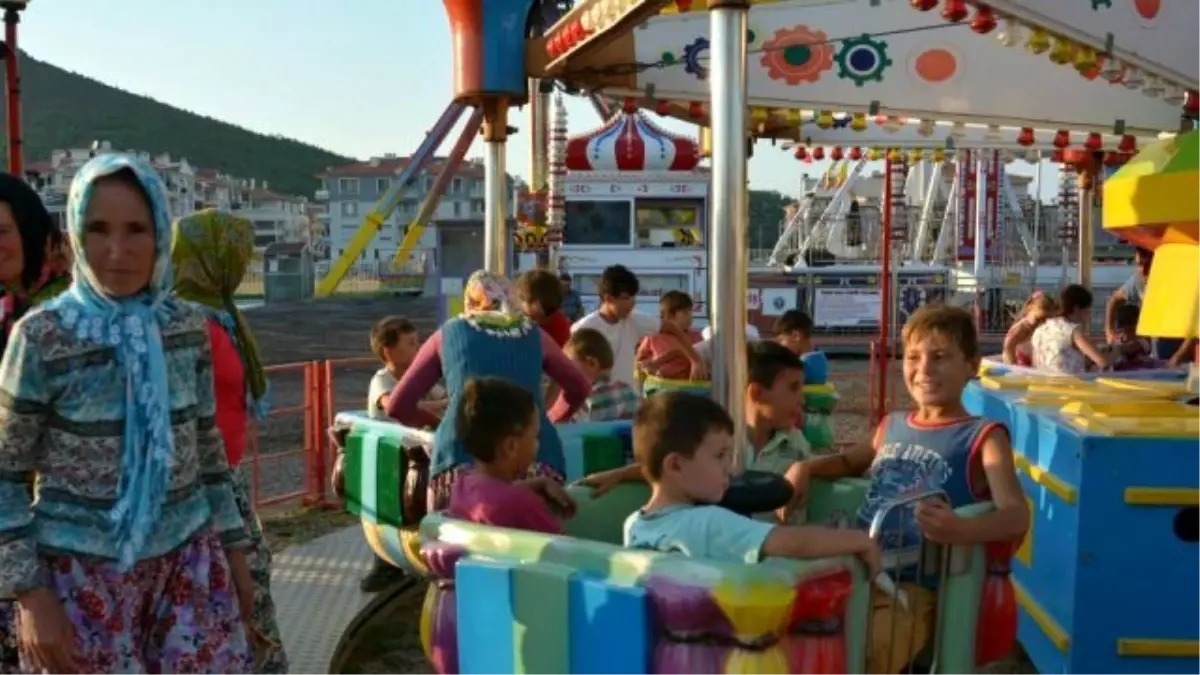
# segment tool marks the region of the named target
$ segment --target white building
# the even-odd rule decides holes
[[[206,208],[216,208],[234,212],[252,221],[255,229],[255,246],[260,253],[269,244],[279,242],[302,242],[311,244],[317,236],[308,213],[307,198],[280,194],[270,190],[266,181],[239,179],[215,170],[194,167],[186,158],[172,159],[168,152],[153,156],[143,151],[127,151],[151,164],[158,172],[167,189],[169,212],[173,218]],[[53,216],[62,224],[68,190],[76,172],[97,153],[112,152],[110,142],[100,142],[95,149],[53,150],[50,160],[32,163],[26,169],[27,178],[39,193]]]

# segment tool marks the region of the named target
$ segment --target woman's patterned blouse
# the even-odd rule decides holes
[[[137,400],[127,392],[127,380],[109,336],[92,335],[69,310],[37,308],[15,325],[0,370],[0,599],[46,584],[37,553],[49,551],[114,560],[118,558],[110,513],[119,497],[126,400]],[[171,552],[205,529],[214,529],[228,548],[244,547],[248,536],[235,504],[221,436],[215,424],[212,361],[204,314],[188,303],[178,303],[161,325],[166,362],[174,449],[168,490],[162,513],[139,555],[142,560]]]

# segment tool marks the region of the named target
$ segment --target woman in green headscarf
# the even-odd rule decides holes
[[[218,425],[224,437],[230,468],[238,469],[246,451],[248,417],[263,418],[266,410],[267,382],[254,338],[235,301],[235,293],[246,272],[253,254],[253,228],[250,221],[222,211],[208,208],[175,221],[171,256],[175,271],[174,292],[177,297],[210,309],[209,333],[211,342]],[[286,673],[288,667],[279,632],[269,586],[271,557],[255,514],[245,471],[236,470],[232,472],[235,499],[252,538],[252,549],[246,553],[254,585],[254,609],[246,623],[255,645],[256,673]]]

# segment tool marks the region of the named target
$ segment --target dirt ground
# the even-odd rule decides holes
[[[358,358],[359,362],[334,367],[331,391],[334,410],[362,409],[371,374],[378,368],[369,351],[369,336],[372,325],[386,315],[399,314],[411,319],[425,336],[437,327],[438,312],[437,301],[424,298],[389,297],[385,298],[341,298],[330,301],[262,306],[245,313],[261,350],[264,364],[279,367],[270,369],[272,404],[276,413],[260,426],[259,491],[265,497],[284,495],[305,486],[303,457],[291,453],[304,447],[305,433],[302,407],[305,401],[305,377],[301,368],[289,364]],[[413,593],[377,621],[372,621],[361,662],[349,665],[350,672],[427,673],[428,665],[421,654],[417,634],[422,594]],[[872,431],[868,414],[869,370],[866,358],[833,358],[830,370],[832,382],[837,385],[842,400],[833,418],[836,438],[842,442],[868,442]],[[272,550],[281,550],[354,523],[352,517],[321,509],[296,510],[292,507],[264,512],[264,523]],[[1032,665],[1022,656],[1017,655],[986,668],[985,673],[1032,673]],[[897,364],[893,364],[889,379],[900,392],[893,405],[905,406]]]

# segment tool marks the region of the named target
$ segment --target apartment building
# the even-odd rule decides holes
[[[466,160],[459,167],[415,247],[446,275],[468,274],[482,265],[483,239],[482,233],[485,198],[483,164],[478,160]],[[363,161],[329,168],[321,175],[322,187],[316,194],[317,201],[327,204],[330,258],[336,259],[342,256],[373,207],[398,181],[411,158],[388,154]],[[391,261],[416,217],[420,205],[428,194],[447,159],[440,157],[433,159],[404,193],[397,206],[359,257],[358,267],[367,271],[377,270]],[[508,177],[510,193],[515,186],[513,178]]]

